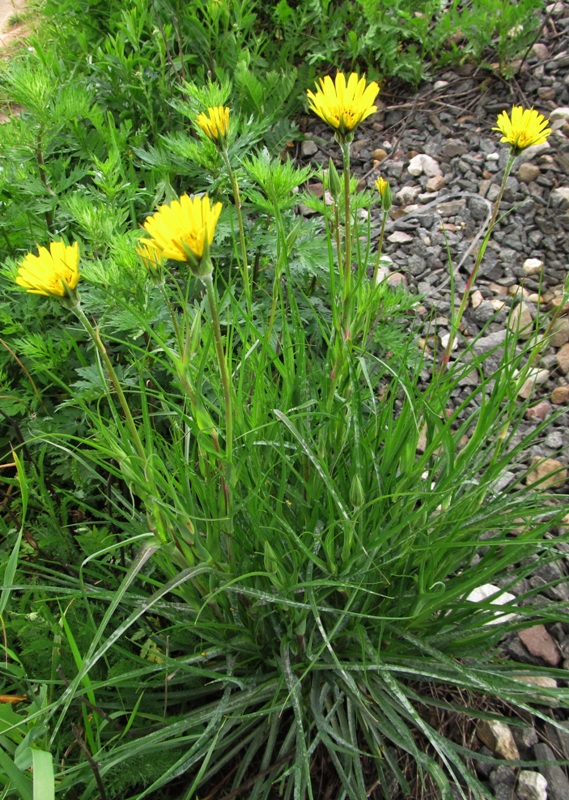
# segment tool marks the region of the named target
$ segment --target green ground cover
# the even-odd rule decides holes
[[[421,780],[446,799],[453,783],[464,796],[485,797],[462,746],[439,733],[432,713],[497,716],[502,704],[543,717],[548,703],[567,706],[567,689],[535,689],[519,678],[537,671],[501,659],[498,643],[504,632],[560,619],[563,610],[518,596],[514,616],[494,626],[496,606],[467,600],[472,589],[508,575],[506,590],[530,573],[536,556],[544,563],[558,559],[568,499],[543,485],[528,487],[524,453],[531,441],[515,437],[526,407],[516,399],[556,319],[542,314],[530,338],[509,334],[498,370],[489,377],[470,346],[453,362],[446,352],[431,361],[417,349],[412,326],[419,298],[374,279],[381,254],[372,247],[371,219],[384,220],[391,203],[386,185],[360,192],[349,168],[351,127],[330,84],[314,89],[333,64],[367,73],[368,89],[376,79],[418,82],[436,64],[471,58],[507,66],[531,41],[532,29],[517,27],[540,3],[422,3],[325,3],[168,2],[137,0],[129,4],[46,0],[37,34],[1,68],[3,102],[19,113],[0,128],[0,237],[4,263],[0,294],[0,399],[2,696],[0,707],[0,783],[2,796],[38,800],[177,798],[318,798],[321,783],[334,786],[334,797],[364,800],[374,785],[377,798],[411,790],[401,754],[407,754]],[[315,112],[331,121],[330,146],[340,148],[344,169],[323,171],[329,204],[303,192],[313,169],[297,167],[285,157],[286,143],[298,135],[293,118],[308,107],[306,89],[316,92]],[[533,115],[502,126],[513,152],[540,138],[542,127]],[[474,370],[480,378],[467,401],[449,411],[454,389]],[[374,106],[367,94],[348,102],[355,125]],[[458,297],[451,337],[458,338],[463,305]],[[479,711],[478,697],[495,699],[495,712]],[[319,213],[307,220],[296,213],[300,201]],[[206,193],[212,205],[187,205]]]

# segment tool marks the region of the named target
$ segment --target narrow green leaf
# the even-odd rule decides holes
[[[0,749],[0,782],[2,779],[9,788],[10,784],[19,792],[20,800],[35,800],[32,793],[32,785],[28,778],[16,767],[12,759],[4,750]],[[1,774],[3,771],[5,778]]]
[[[33,778],[33,800],[54,800],[55,796],[55,791],[53,761],[53,757],[51,753],[35,748],[31,748],[32,754]]]

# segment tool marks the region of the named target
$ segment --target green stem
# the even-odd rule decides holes
[[[350,190],[350,142],[348,141],[341,144],[343,160],[344,193],[345,219],[344,244],[345,244],[344,261],[343,300],[345,314],[348,314],[347,301],[351,290],[352,266],[351,268],[352,256],[351,225]],[[346,323],[347,319],[342,321]]]
[[[119,400],[130,433],[138,455],[142,460],[146,464],[147,457],[131,412],[117,375],[104,345],[101,339],[97,328],[91,324],[82,309],[77,300],[72,309],[94,342],[104,364],[109,378]]]
[[[288,258],[286,234],[280,209],[277,200],[273,200],[274,218],[276,229],[277,256],[273,284],[273,288],[271,309],[267,331],[267,343],[271,341],[277,306],[280,294],[282,276],[288,262]]]
[[[40,179],[49,195],[54,196],[54,193],[49,184],[44,156],[43,143],[43,127],[40,126],[40,130],[38,132],[37,143],[35,153],[38,169]],[[50,234],[53,234],[54,220],[54,214],[53,209],[46,209],[45,214],[46,226]]]
[[[388,212],[384,211],[383,213],[382,220],[380,235],[377,250],[376,258],[373,275],[373,285],[376,285],[378,281],[379,270],[383,246],[385,229]]]
[[[211,272],[201,278],[206,287],[207,296],[213,325],[215,344],[224,397],[225,411],[225,456],[226,460],[225,469],[225,475],[221,476],[225,502],[225,509],[228,520],[225,539],[226,543],[228,560],[230,565],[235,565],[233,546],[233,490],[234,480],[232,451],[233,439],[233,418],[231,384],[226,355],[223,346],[217,306],[217,297],[211,274]]]
[[[233,419],[231,385],[226,356],[223,346],[217,306],[217,299],[211,273],[200,278],[205,285],[213,324],[215,345],[224,397],[226,424],[226,455],[228,475],[228,485],[232,486],[232,451],[233,429]]]
[[[336,244],[337,255],[338,261],[338,267],[340,278],[343,284],[343,262],[341,246],[340,231],[340,225],[339,210],[336,200],[334,203],[334,233]]]
[[[252,289],[247,260],[247,251],[243,220],[241,200],[239,186],[236,174],[231,165],[227,150],[223,149],[221,152],[223,160],[227,170],[234,198],[238,222],[241,253],[241,271],[248,311],[250,312],[252,307]]]
[[[517,157],[510,152],[503,176],[499,194],[495,201],[492,214],[486,234],[478,252],[474,265],[466,284],[460,306],[458,312],[453,321],[448,342],[443,357],[441,367],[443,369],[448,365],[454,342],[463,316],[466,310],[470,294],[471,289],[476,279],[481,262],[490,236],[496,223],[499,211],[500,205],[509,175],[516,158]]]
[[[350,305],[351,301],[352,277],[352,248],[350,194],[350,147],[351,139],[336,138],[342,149],[343,167],[344,220],[344,250],[343,255],[339,236],[339,222],[337,208],[335,210],[336,238],[341,285],[341,302],[342,310],[339,328],[336,331],[334,361],[331,374],[328,398],[328,408],[332,407],[336,387],[343,373],[346,361],[350,348],[351,333],[350,329],[351,321]]]

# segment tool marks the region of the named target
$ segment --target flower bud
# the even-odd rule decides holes
[[[383,213],[388,213],[392,206],[392,195],[389,183],[381,177],[376,180],[374,184],[381,198],[381,205]]]
[[[351,505],[356,509],[360,508],[365,503],[365,497],[362,484],[358,474],[354,474],[351,483],[349,496]]]
[[[328,167],[328,184],[329,190],[335,200],[340,196],[342,189],[340,178],[338,172],[332,159],[330,157]]]

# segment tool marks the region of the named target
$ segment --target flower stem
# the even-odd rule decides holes
[[[350,141],[344,141],[341,145],[343,160],[344,194],[345,227],[344,236],[344,262],[343,299],[344,315],[343,322],[347,324],[348,300],[351,291],[352,267],[351,269],[352,253],[351,227],[350,188]]]
[[[247,252],[242,211],[242,206],[238,181],[236,174],[231,165],[227,149],[222,149],[221,153],[229,178],[234,198],[238,222],[241,254],[241,270],[248,310],[250,313],[252,306],[252,288],[249,274],[247,258]]]
[[[124,414],[127,426],[131,435],[138,455],[145,464],[147,456],[140,438],[138,431],[118,377],[96,327],[91,324],[77,300],[72,306],[73,311],[91,337],[103,361],[109,378],[115,391]]]
[[[384,239],[385,228],[388,212],[384,211],[383,214],[379,240],[377,250],[372,282],[374,286],[377,284]]]
[[[233,421],[231,386],[226,355],[223,346],[217,306],[217,299],[211,273],[200,278],[205,284],[214,332],[214,337],[217,357],[224,397],[226,422],[225,426],[226,432],[226,450],[225,454],[227,462],[228,476],[228,482],[231,487],[232,467],[232,455]]]
[[[341,281],[343,277],[343,262],[341,246],[341,239],[339,210],[336,200],[334,206],[334,233],[338,262],[338,268]]]
[[[211,274],[211,272],[201,278],[206,287],[207,296],[213,325],[215,345],[225,403],[225,474],[221,476],[222,485],[225,501],[225,511],[227,515],[227,528],[225,534],[228,561],[230,565],[234,565],[233,538],[233,493],[234,479],[232,449],[233,439],[233,418],[231,384],[226,355],[223,346],[217,306],[217,297]]]
[[[441,367],[443,369],[448,365],[453,345],[463,316],[466,310],[471,290],[475,280],[491,234],[496,223],[499,211],[500,205],[509,175],[516,158],[517,157],[510,152],[507,163],[505,167],[499,194],[495,201],[491,218],[484,238],[479,250],[472,270],[467,280],[460,306],[452,324],[449,339],[443,355]]]

